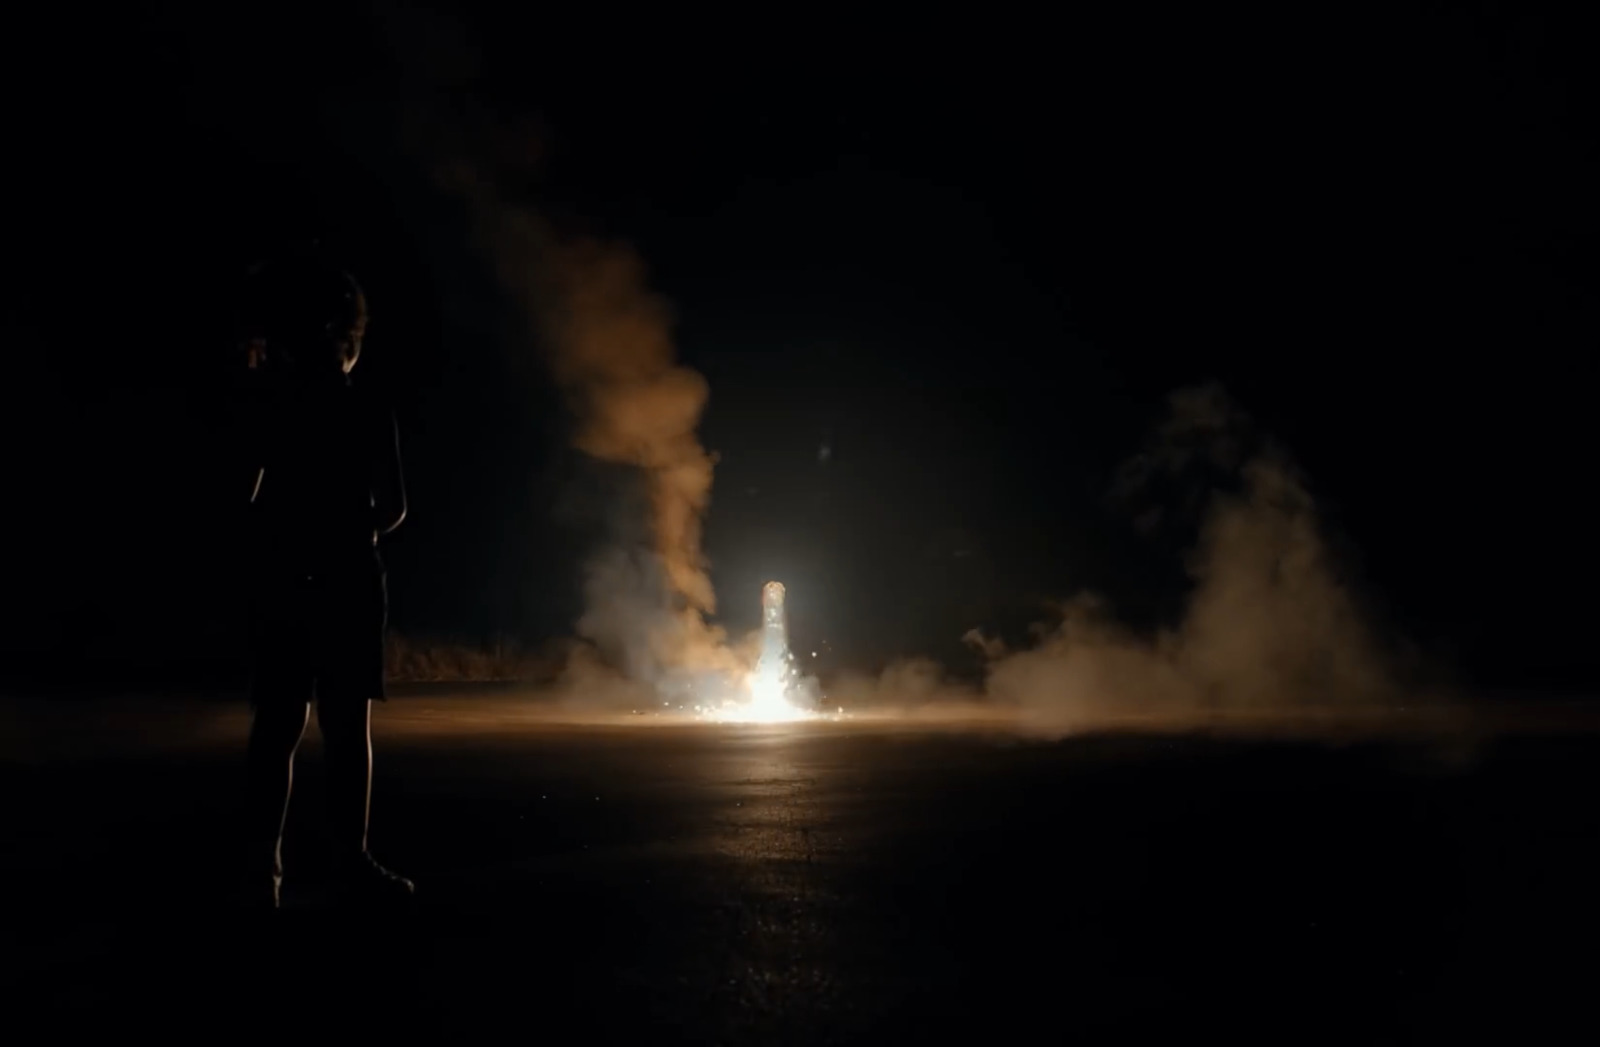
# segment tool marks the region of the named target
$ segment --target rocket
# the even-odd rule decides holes
[[[785,589],[781,583],[773,581],[765,584],[762,590],[762,636],[760,662],[763,666],[780,671],[785,667],[789,659],[784,603]]]

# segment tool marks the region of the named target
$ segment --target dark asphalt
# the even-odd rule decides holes
[[[567,727],[514,722],[466,703],[395,701],[379,712],[373,851],[421,885],[413,910],[382,921],[318,908],[320,757],[312,734],[303,754],[287,850],[292,904],[271,927],[254,924],[225,905],[244,714],[218,703],[148,707],[132,701],[61,706],[47,721],[8,706],[0,789],[9,810],[0,850],[11,906],[4,946],[9,1024],[55,1040],[85,1034],[231,1042],[363,1034],[373,1042],[560,1043],[1136,1042],[1179,1034],[1276,1043],[1424,1043],[1509,1034],[1525,1041],[1592,1038],[1600,750],[1591,736],[1490,738],[1469,750],[1408,742],[1331,745],[1137,737],[1026,741],[1005,735],[830,724],[778,727]]]

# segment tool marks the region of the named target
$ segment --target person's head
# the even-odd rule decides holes
[[[317,256],[295,255],[272,259],[254,266],[248,274],[244,311],[244,336],[250,351],[250,366],[278,372],[287,377],[313,381],[348,374],[359,358],[367,321],[367,305],[361,287],[349,273]]]

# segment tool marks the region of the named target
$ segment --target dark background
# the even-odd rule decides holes
[[[412,116],[456,109],[527,129],[493,148],[526,148],[537,174],[526,189],[551,215],[633,243],[678,311],[682,356],[711,382],[704,440],[722,456],[706,541],[729,625],[753,626],[761,581],[784,579],[802,642],[827,639],[838,665],[872,666],[904,654],[958,655],[960,633],[979,623],[1013,629],[1082,585],[1104,588],[1135,618],[1160,611],[1176,569],[1137,544],[1100,498],[1176,387],[1213,378],[1293,450],[1389,620],[1486,686],[1582,689],[1596,681],[1589,364],[1597,333],[1594,76],[1585,27],[1525,4],[1239,5],[1229,11],[954,21],[664,24],[566,20],[490,4],[447,23],[385,6],[327,5],[317,14],[160,8],[75,20],[22,16],[6,42],[7,208],[4,621],[7,666],[231,664],[236,655],[237,491],[223,433],[229,290],[244,264],[289,239],[316,236],[346,257],[367,287],[374,318],[359,376],[393,392],[408,457],[413,515],[389,550],[395,627],[406,634],[541,640],[571,631],[582,548],[582,467],[564,447],[558,403],[539,375],[536,347],[507,336],[515,313],[407,136]]]

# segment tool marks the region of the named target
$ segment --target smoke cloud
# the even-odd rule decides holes
[[[1325,539],[1314,501],[1286,450],[1260,433],[1219,387],[1209,386],[1173,393],[1167,419],[1119,475],[1112,497],[1152,536],[1199,521],[1186,562],[1191,591],[1176,623],[1154,631],[1131,628],[1099,594],[1081,593],[1060,604],[1054,621],[1037,626],[1033,644],[1017,650],[975,630],[965,638],[984,655],[987,676],[981,689],[954,685],[926,660],[898,665],[876,679],[847,678],[830,687],[827,705],[933,710],[977,709],[1055,732],[1120,721],[1162,726],[1219,718],[1345,715],[1386,709],[1402,699],[1401,648],[1376,631]],[[696,436],[709,391],[704,377],[676,361],[669,304],[650,290],[640,258],[623,245],[562,236],[537,212],[501,196],[470,172],[456,172],[452,184],[472,208],[480,236],[513,300],[525,304],[528,321],[573,414],[573,445],[597,462],[624,467],[608,531],[585,571],[585,611],[577,629],[594,647],[569,659],[567,701],[586,706],[647,704],[703,673],[739,673],[751,660],[708,621],[716,604],[701,544],[701,525],[710,500],[715,462]]]
[[[379,21],[405,74],[404,100],[396,112],[400,138],[435,186],[462,207],[473,243],[492,269],[520,320],[514,356],[538,357],[561,392],[571,421],[571,445],[588,458],[605,490],[605,507],[583,575],[584,610],[576,629],[586,644],[568,650],[566,689],[575,701],[582,690],[599,695],[598,704],[631,708],[662,688],[705,673],[728,673],[744,666],[746,651],[732,649],[722,631],[708,622],[716,606],[700,533],[712,486],[714,462],[696,436],[709,391],[703,376],[677,361],[670,304],[650,288],[643,261],[628,245],[569,232],[536,203],[528,188],[538,180],[544,137],[537,121],[511,116],[478,102],[488,72],[479,43],[467,27],[444,13],[402,8],[386,10]]]
[[[675,673],[730,670],[737,664],[722,631],[708,623],[715,601],[701,542],[702,521],[710,499],[714,461],[698,440],[697,427],[709,393],[704,376],[677,362],[669,303],[650,290],[641,260],[625,245],[562,235],[535,209],[510,199],[469,166],[446,171],[446,182],[470,208],[477,233],[511,299],[520,305],[573,417],[573,446],[595,461],[621,467],[605,534],[584,572],[585,610],[577,631],[596,646],[604,662],[633,680],[659,684]],[[575,659],[571,668],[591,679],[591,662]]]
[[[1198,537],[1186,561],[1192,587],[1178,622],[1153,634],[1125,625],[1103,597],[1085,592],[1062,603],[1054,620],[1036,627],[1034,643],[1018,651],[974,629],[965,639],[985,656],[987,671],[981,693],[937,681],[925,663],[897,666],[876,681],[847,680],[833,693],[842,700],[925,708],[934,703],[981,701],[991,709],[1010,711],[1036,727],[1062,730],[1119,722],[1165,725],[1220,719],[1352,716],[1387,710],[1417,696],[1406,676],[1413,662],[1401,644],[1378,634],[1324,538],[1313,499],[1284,449],[1260,435],[1218,386],[1179,391],[1170,398],[1170,414],[1145,451],[1131,460],[1118,478],[1114,497],[1132,512],[1142,530],[1153,531],[1190,511],[1199,515]]]
[[[1380,635],[1326,542],[1313,499],[1286,452],[1261,434],[1217,387],[1175,393],[1167,420],[1121,474],[1114,495],[1140,527],[1156,536],[1197,521],[1187,561],[1190,594],[1175,622],[1155,631],[1131,627],[1101,595],[1085,593],[1069,598],[1020,650],[975,631],[967,638],[983,655],[987,673],[981,687],[957,687],[930,661],[901,664],[882,676],[834,681],[827,704],[929,708],[975,705],[1054,729],[1109,720],[1178,720],[1197,716],[1384,708],[1410,690],[1392,637]],[[742,671],[752,659],[708,622],[716,607],[700,539],[716,464],[696,436],[709,391],[704,377],[676,360],[671,308],[650,289],[641,259],[625,245],[565,235],[514,189],[536,152],[537,134],[511,134],[492,116],[463,112],[462,92],[430,88],[423,96],[445,101],[406,107],[436,177],[468,210],[477,240],[524,319],[571,411],[573,445],[618,479],[606,529],[584,571],[585,609],[577,630],[589,644],[570,657],[567,695],[615,691],[617,704],[641,703],[686,674]],[[399,20],[393,30],[433,85],[469,84],[479,73],[471,48],[444,47],[451,34]],[[474,157],[475,161],[438,166],[440,156]]]

